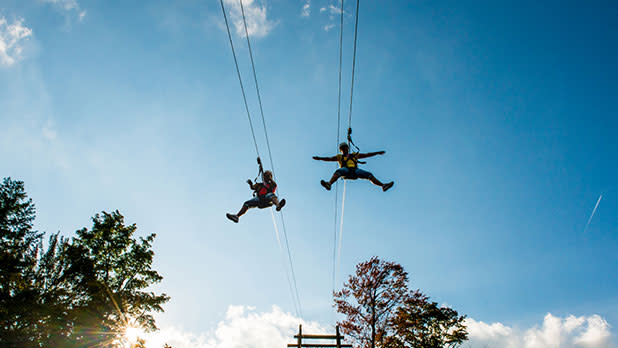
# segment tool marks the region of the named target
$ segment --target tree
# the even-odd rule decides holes
[[[391,312],[399,306],[405,299],[408,289],[407,285],[408,275],[400,264],[383,261],[376,257],[374,257],[368,261],[357,264],[355,275],[349,277],[342,290],[334,293],[336,310],[348,318],[339,324],[345,334],[350,335],[359,347],[366,348],[374,348],[378,346],[382,347],[385,340],[389,334],[389,321]]]
[[[122,215],[116,211],[111,213],[103,212],[93,217],[93,226],[91,230],[85,228],[78,231],[68,251],[72,266],[79,269],[78,285],[79,300],[76,304],[75,333],[80,332],[79,341],[100,344],[105,342],[111,346],[123,340],[124,331],[128,326],[136,325],[147,331],[153,331],[157,329],[151,312],[162,312],[162,305],[170,299],[166,294],[158,295],[145,289],[161,281],[162,277],[151,268],[154,254],[151,247],[156,235],[152,234],[135,240],[133,236],[137,228],[135,224],[126,226]]]
[[[138,326],[147,331],[156,330],[156,325],[151,313],[163,310],[161,306],[170,299],[164,294],[158,295],[146,289],[163,279],[152,267],[154,234],[141,238],[135,238],[136,225],[124,225],[124,217],[117,211],[110,213],[103,212],[93,218],[93,226],[91,230],[85,228],[77,231],[77,236],[71,239],[52,234],[45,250],[42,241],[43,234],[33,230],[35,215],[34,205],[25,192],[23,182],[5,178],[0,186],[0,347],[84,347],[88,346],[124,347],[123,336],[127,326]],[[136,346],[145,346],[143,341]]]
[[[464,322],[466,317],[458,315],[457,311],[448,307],[439,307],[437,303],[429,301],[429,297],[421,293],[418,290],[413,292],[408,296],[403,304],[392,318],[390,323],[395,332],[395,336],[391,340],[390,347],[421,348],[432,348],[455,347],[467,340],[468,335]]]
[[[338,312],[345,315],[346,319],[339,324],[345,334],[349,335],[357,347],[364,348],[386,347],[391,348],[432,348],[455,347],[467,339],[467,332],[464,324],[465,316],[459,316],[455,310],[445,307],[439,307],[437,303],[429,301],[429,297],[418,290],[408,291],[408,275],[401,265],[374,257],[368,261],[357,264],[355,274],[351,275],[341,291],[334,293],[335,306]]]
[[[37,246],[42,234],[32,230],[32,225],[35,218],[35,209],[34,205],[25,192],[23,182],[5,178],[0,186],[0,346],[24,347],[32,343],[31,339],[36,333],[36,327],[32,324],[37,320],[32,305],[37,300],[37,289],[32,286],[33,282],[37,256]]]

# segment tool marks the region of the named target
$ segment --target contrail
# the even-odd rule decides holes
[[[602,194],[601,194],[598,199],[594,208],[589,218],[584,230],[584,234],[586,232],[595,214],[598,207],[603,196]]]

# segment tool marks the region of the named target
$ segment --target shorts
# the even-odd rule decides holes
[[[361,179],[368,179],[373,176],[370,172],[357,168],[347,168],[343,167],[345,168],[340,168],[334,173],[346,179],[352,179],[350,180]]]
[[[268,193],[265,195],[261,196],[257,196],[245,202],[244,205],[248,207],[248,208],[263,207],[267,207],[271,205],[272,205],[272,201],[275,197],[275,193]]]

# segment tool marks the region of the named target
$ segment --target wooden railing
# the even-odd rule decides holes
[[[292,348],[292,347],[303,348],[352,348],[352,345],[348,344],[342,344],[344,336],[340,335],[339,330],[339,326],[336,326],[336,335],[311,335],[309,334],[303,335],[302,330],[302,325],[299,325],[299,330],[298,334],[293,337],[297,339],[297,343],[288,344],[287,347]],[[303,343],[303,340],[334,340],[334,343]]]

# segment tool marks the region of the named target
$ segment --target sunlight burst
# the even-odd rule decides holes
[[[129,347],[138,342],[138,339],[143,338],[145,333],[142,329],[138,327],[129,326],[125,328],[124,336],[126,340],[129,344]]]

